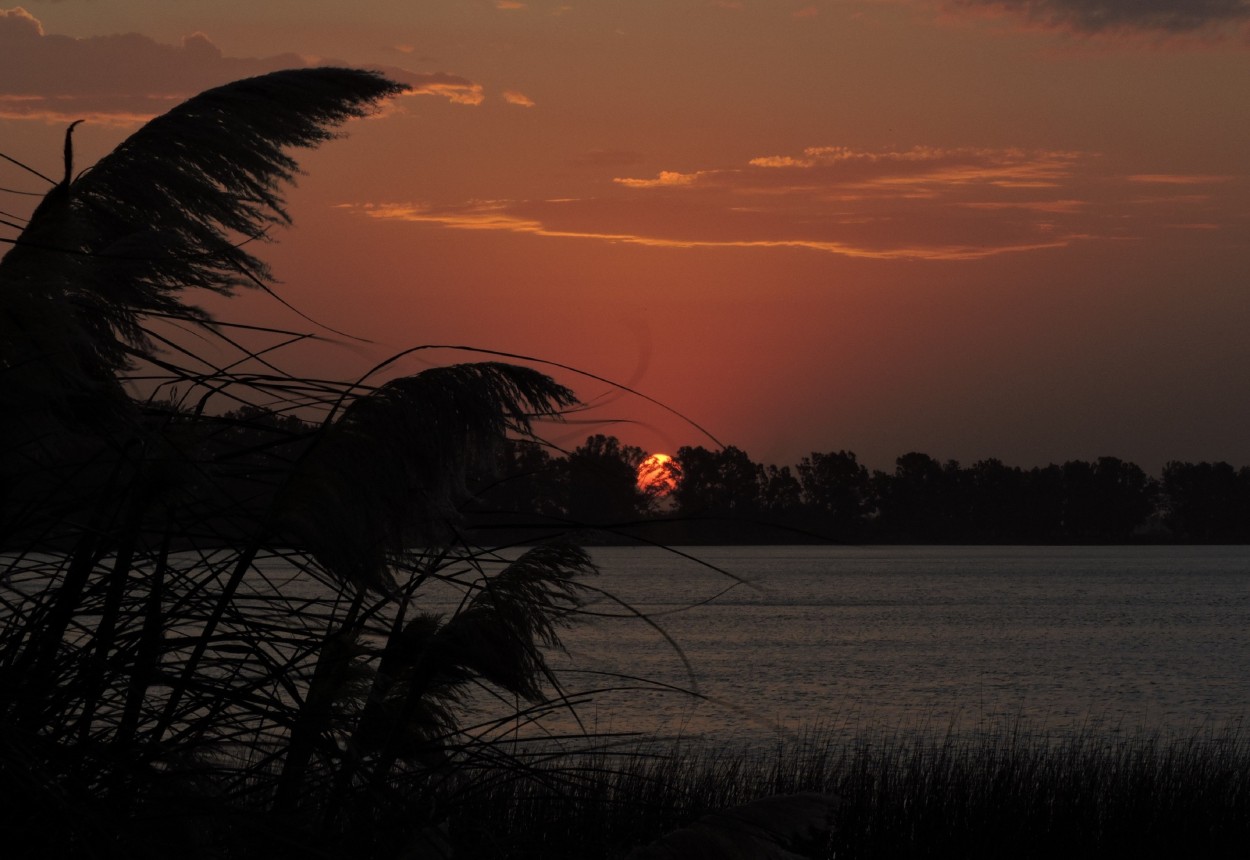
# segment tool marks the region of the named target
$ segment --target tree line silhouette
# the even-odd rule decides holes
[[[897,458],[893,471],[870,470],[850,451],[811,452],[793,467],[756,463],[740,448],[681,447],[675,455],[676,489],[666,498],[636,486],[636,470],[646,453],[611,436],[595,435],[566,453],[529,443],[510,443],[501,475],[484,480],[478,488],[474,523],[486,528],[591,526],[622,537],[648,537],[672,543],[787,543],[828,539],[860,543],[1114,543],[1137,542],[1238,543],[1250,541],[1250,467],[1237,468],[1225,462],[1168,462],[1158,478],[1133,463],[1109,456],[1025,469],[988,458],[966,466],[913,451]]]

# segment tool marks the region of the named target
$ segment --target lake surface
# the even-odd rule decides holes
[[[580,710],[585,723],[598,730],[709,736],[714,740],[768,742],[819,724],[836,731],[928,728],[970,730],[1019,723],[1059,735],[1071,731],[1189,731],[1237,724],[1250,710],[1250,547],[699,547],[684,551],[745,581],[741,584],[688,558],[657,548],[602,548],[593,553],[603,572],[595,584],[650,617],[683,650],[680,654],[661,632],[631,617],[603,617],[566,635],[571,656],[560,661],[574,689],[621,684],[602,671],[696,690],[707,699],[655,688],[601,694]],[[594,600],[592,610],[618,616],[629,614],[607,597]]]
[[[677,551],[648,547],[594,548],[593,555],[603,572],[590,582],[601,591],[586,608],[597,617],[564,633],[569,654],[553,657],[571,694],[578,694],[581,723],[593,731],[638,733],[645,737],[699,736],[718,744],[771,744],[817,726],[834,735],[903,731],[994,731],[1019,725],[1058,736],[1071,732],[1182,732],[1237,727],[1250,712],[1250,547],[801,547],[700,547]],[[294,598],[322,593],[279,555],[262,563],[268,577],[248,587]],[[425,611],[454,612],[460,593],[423,589]],[[47,584],[36,563],[31,574],[10,573],[6,585],[24,593]],[[542,724],[556,734],[577,728],[571,719],[562,716]]]

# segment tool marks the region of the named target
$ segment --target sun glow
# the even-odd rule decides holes
[[[656,497],[666,497],[676,489],[679,472],[677,464],[670,455],[662,453],[653,453],[641,462],[637,471],[637,486],[640,491]]]

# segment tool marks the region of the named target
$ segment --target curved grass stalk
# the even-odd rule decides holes
[[[224,822],[288,814],[304,844],[382,813],[369,807],[354,821],[345,810],[433,796],[482,767],[536,773],[516,738],[555,711],[575,713],[593,691],[568,691],[546,661],[566,626],[586,616],[581,599],[594,566],[584,551],[563,543],[539,546],[506,561],[466,540],[458,522],[471,482],[491,469],[507,440],[535,439],[535,421],[559,420],[579,404],[569,389],[507,353],[456,347],[492,359],[371,383],[392,361],[351,382],[299,377],[282,369],[279,352],[309,335],[210,319],[183,299],[186,289],[268,288],[268,272],[246,247],[286,220],[281,191],[297,170],[288,150],[324,142],[334,127],[403,88],[369,72],[306,68],[213,89],[147,125],[91,169],[74,178],[67,132],[65,178],[54,185],[0,264],[0,405],[30,421],[0,430],[0,479],[13,493],[0,501],[0,550],[14,554],[0,582],[0,796],[62,840],[48,850],[74,853],[105,832],[133,848],[151,847],[141,825],[157,821],[175,843],[204,833],[188,810],[207,803]],[[421,601],[436,584],[461,589],[460,605],[438,618]],[[7,774],[9,762],[38,777],[45,791],[27,796]],[[473,700],[487,695],[511,708],[505,716],[471,717]],[[98,829],[61,827],[72,809]],[[272,562],[290,571],[284,583],[266,569]],[[178,331],[202,340],[187,347]]]

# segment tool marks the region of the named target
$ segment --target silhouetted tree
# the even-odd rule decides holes
[[[877,490],[881,532],[890,539],[912,542],[946,542],[952,540],[952,511],[948,506],[954,502],[953,484],[958,475],[959,464],[951,460],[945,467],[927,454],[912,452],[897,458],[894,474],[874,472],[874,485]]]
[[[1082,541],[1123,541],[1131,538],[1135,529],[1142,525],[1153,509],[1154,483],[1137,465],[1111,457],[1101,457],[1096,462],[1070,461],[1063,465],[1065,503],[1063,524],[1066,538]]]
[[[868,470],[859,463],[854,453],[842,450],[835,453],[814,452],[800,461],[797,468],[803,502],[812,517],[811,524],[815,530],[845,539],[854,537],[862,532],[866,517],[875,507],[871,489],[871,481]]]
[[[647,512],[649,500],[637,487],[637,469],[646,455],[640,448],[621,444],[617,437],[595,434],[569,453],[565,461],[568,517],[574,523],[593,526],[619,525],[637,520]]]
[[[553,457],[546,446],[536,440],[508,439],[503,446],[494,468],[475,479],[472,523],[478,527],[509,528],[541,526],[563,528],[567,521],[565,506],[567,495],[568,472],[564,459]]]
[[[789,466],[777,466],[770,464],[763,467],[759,490],[761,510],[771,521],[784,522],[798,525],[803,503],[802,488],[799,479],[795,477]]]
[[[181,461],[195,464],[194,472],[183,477],[187,484],[186,517],[202,524],[200,539],[206,541],[211,537],[224,545],[243,539],[275,506],[279,489],[288,483],[300,459],[305,456],[319,428],[297,416],[247,405],[215,417],[172,412],[159,436],[177,447]]]
[[[1045,467],[1034,467],[1026,473],[1022,499],[1024,532],[1014,540],[1021,542],[1049,543],[1063,539],[1063,518],[1065,499],[1063,468],[1055,464],[1050,464]]]
[[[1030,530],[1027,487],[1027,476],[1020,468],[1006,466],[998,459],[987,459],[975,463],[961,474],[964,496],[968,506],[967,540],[995,542],[1018,540]]]
[[[681,480],[673,494],[678,511],[685,516],[724,517],[748,519],[758,517],[761,511],[760,488],[764,473],[762,467],[752,461],[744,451],[733,446],[712,450],[699,446],[679,448],[676,458],[681,468]]]
[[[1250,538],[1250,468],[1243,467],[1239,472],[1226,462],[1202,462],[1195,464],[1186,462],[1170,461],[1163,468],[1161,488],[1165,524],[1181,540],[1201,542],[1242,541]]]

